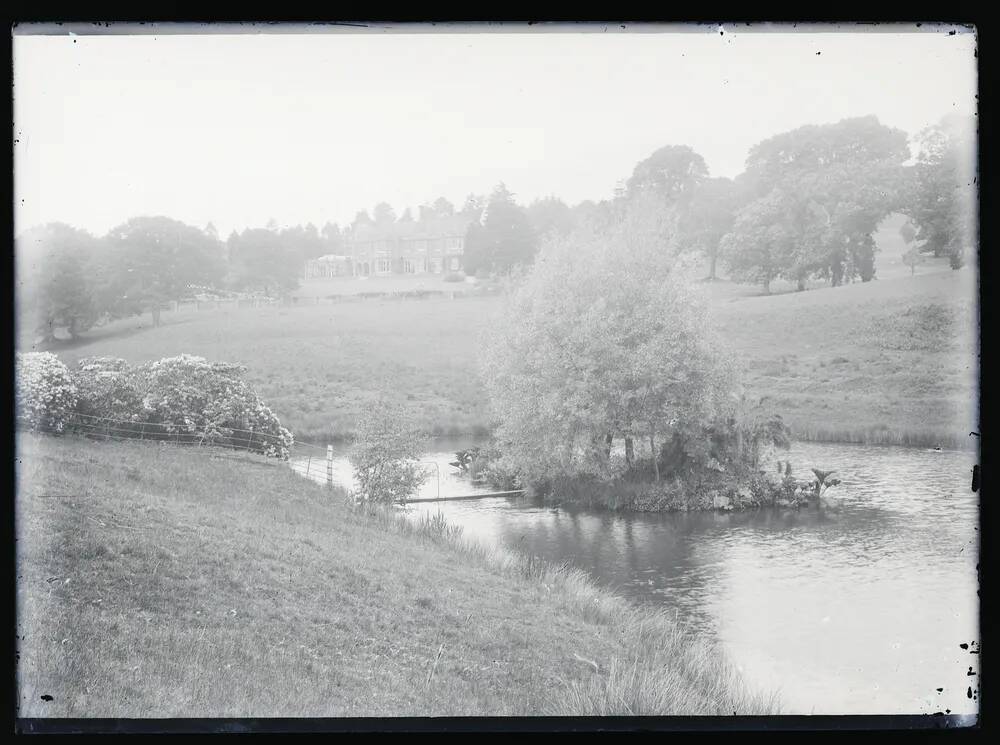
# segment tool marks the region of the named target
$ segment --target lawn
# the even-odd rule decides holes
[[[639,609],[591,584],[580,572],[549,568],[531,559],[472,544],[439,522],[419,525],[384,512],[351,508],[340,493],[300,478],[284,465],[247,456],[147,443],[109,443],[21,434],[17,440],[16,528],[19,716],[30,717],[286,717],[589,714],[774,714],[775,699],[751,692],[712,647],[685,635],[663,615]]]
[[[768,396],[801,438],[950,447],[967,442],[976,420],[978,359],[974,350],[975,272],[967,271],[926,271],[840,287],[760,296],[755,289],[723,281],[703,284],[724,343],[739,359],[750,396]],[[151,328],[148,317],[128,319],[94,330],[77,343],[62,342],[53,350],[70,365],[88,355],[115,355],[137,363],[183,352],[247,364],[250,378],[283,421],[302,439],[324,441],[349,436],[375,397],[381,393],[398,398],[435,434],[482,434],[490,428],[490,415],[477,368],[477,346],[489,332],[490,316],[501,308],[498,297],[351,300],[316,306],[183,310],[164,314],[161,328]]]

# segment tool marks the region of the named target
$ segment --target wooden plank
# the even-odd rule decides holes
[[[513,490],[509,491],[492,492],[479,494],[456,496],[408,499],[406,503],[431,502],[447,501],[470,500],[506,496],[525,495],[525,490]]]

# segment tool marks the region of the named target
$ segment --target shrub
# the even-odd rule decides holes
[[[444,276],[443,281],[451,283],[454,282],[464,282],[465,280],[464,275],[457,273],[450,273]]]
[[[142,421],[144,413],[142,403],[146,390],[145,379],[123,359],[112,357],[88,357],[79,361],[77,368],[73,373],[73,379],[78,391],[76,412],[87,417],[97,417],[130,421]]]
[[[16,398],[15,408],[18,419],[32,428],[62,432],[72,416],[77,400],[77,390],[68,369],[55,355],[47,352],[32,353],[17,353],[15,378]]]
[[[142,401],[143,420],[155,423],[168,433],[185,433],[201,435],[206,441],[242,448],[273,457],[287,459],[294,438],[242,377],[245,367],[229,363],[211,363],[200,357],[181,355],[144,365],[138,371],[145,383],[145,395]]]
[[[424,447],[424,437],[417,430],[406,410],[399,406],[380,399],[361,424],[349,457],[358,486],[353,495],[357,502],[405,503],[428,478],[428,473],[417,460]]]

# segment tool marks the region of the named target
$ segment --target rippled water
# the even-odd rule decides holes
[[[553,508],[528,499],[497,498],[412,505],[413,512],[440,512],[471,534],[586,570],[599,582],[639,602],[660,605],[674,611],[681,622],[722,640],[733,661],[758,685],[779,689],[785,713],[854,714],[978,712],[977,692],[978,650],[978,495],[971,491],[972,453],[842,445],[801,444],[785,455],[802,478],[814,467],[836,471],[843,482],[828,493],[843,498],[839,510],[769,510],[723,514],[618,514],[567,507]],[[447,465],[459,446],[448,443],[425,458],[440,464],[442,497],[476,492]],[[336,478],[348,483],[351,470],[344,459],[336,459]],[[420,496],[436,496],[439,486],[433,475]]]

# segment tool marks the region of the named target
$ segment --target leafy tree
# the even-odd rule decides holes
[[[761,283],[765,293],[770,293],[770,283],[782,274],[783,268],[791,262],[796,250],[796,236],[785,220],[789,207],[789,199],[782,191],[775,189],[766,196],[756,200],[739,211],[735,217],[732,230],[720,240],[719,250],[728,265],[730,277],[736,281],[748,283]]]
[[[385,399],[379,399],[362,421],[349,457],[358,486],[355,497],[358,501],[381,503],[404,503],[417,492],[429,475],[418,460],[425,447],[425,437],[420,433],[406,409]]]
[[[648,190],[652,191],[669,203],[674,203],[692,192],[697,185],[708,176],[708,170],[703,158],[687,145],[670,145],[659,149],[647,158],[636,165],[632,175],[625,184],[625,195],[631,197],[640,192]]]
[[[321,236],[323,244],[323,254],[341,254],[343,247],[343,238],[339,226],[335,223],[326,222],[321,231]]]
[[[534,256],[537,240],[525,210],[515,203],[512,193],[501,183],[494,190],[486,206],[481,223],[470,223],[465,240],[464,263],[466,274],[475,274],[480,271],[508,273],[516,266],[529,264]]]
[[[433,209],[435,214],[440,217],[452,217],[455,213],[455,207],[450,201],[443,197],[439,197],[433,204]]]
[[[734,231],[744,227],[752,232],[727,241],[737,277],[766,282],[777,275],[796,282],[801,290],[809,276],[828,277],[834,286],[858,276],[864,282],[874,278],[874,241],[872,236],[882,219],[900,205],[905,189],[903,164],[910,156],[905,133],[882,125],[873,115],[825,125],[810,125],[772,137],[751,149],[743,182],[750,197],[743,220],[734,220]],[[782,245],[769,248],[760,242],[778,237]],[[749,269],[757,259],[766,262],[755,271]],[[737,250],[748,250],[750,255],[738,258]]]
[[[901,226],[899,230],[900,235],[906,245],[910,245],[916,239],[916,230],[910,221],[906,221]]]
[[[915,275],[915,267],[921,263],[921,254],[919,250],[916,246],[913,246],[903,254],[902,258],[904,263],[911,268],[911,276]]]
[[[56,328],[66,328],[72,338],[92,327],[98,320],[103,310],[98,285],[99,240],[88,233],[61,223],[51,223],[28,231],[16,240],[18,310],[23,323],[31,324],[43,342],[53,341]]]
[[[381,202],[374,207],[373,214],[375,224],[382,226],[393,224],[396,220],[396,216],[392,206],[385,202]]]
[[[411,209],[407,207],[399,218],[398,222],[413,222],[414,220]]]
[[[484,345],[483,374],[498,423],[497,434],[505,465],[531,484],[566,477],[610,478],[620,471],[609,457],[609,443],[616,437],[649,442],[651,454],[676,437],[693,440],[717,415],[731,390],[733,374],[707,324],[703,303],[674,270],[677,242],[670,237],[675,228],[656,198],[635,199],[616,223],[605,230],[584,224],[565,237],[551,240],[523,282],[514,289]],[[659,460],[654,458],[657,479]]]
[[[703,179],[695,186],[689,203],[680,215],[681,242],[685,250],[694,250],[702,253],[709,259],[709,268],[708,279],[715,280],[721,240],[732,229],[736,212],[739,206],[740,194],[736,184],[728,178]]]
[[[107,238],[112,269],[110,277],[113,313],[134,314],[150,311],[156,327],[160,322],[160,311],[168,300],[179,300],[193,285],[212,285],[220,283],[225,269],[219,244],[199,229],[166,217],[141,217],[132,219],[110,231]]]
[[[366,210],[359,210],[351,224],[351,228],[363,225],[369,225],[373,224],[373,221]]]
[[[295,260],[297,265],[301,266],[307,261],[318,257],[328,252],[325,243],[314,224],[310,223],[303,227],[299,225],[285,229],[279,232],[280,241],[286,253]]]
[[[564,234],[568,233],[573,227],[573,214],[569,207],[560,199],[554,196],[534,200],[527,208],[528,217],[536,235],[541,237],[551,233]]]
[[[286,249],[280,235],[270,231],[258,229],[248,229],[234,239],[229,249],[233,264],[233,284],[240,289],[261,291],[269,297],[273,291],[286,292],[298,287],[298,257],[292,252]]]
[[[485,207],[487,200],[483,195],[469,194],[466,199],[460,214],[478,217]]]
[[[935,256],[948,256],[951,267],[957,269],[964,265],[966,253],[975,247],[978,240],[976,138],[975,122],[967,118],[951,116],[920,133],[917,139],[919,150],[915,167],[914,195],[907,211],[917,229],[916,240],[922,242],[922,251],[931,252]]]

